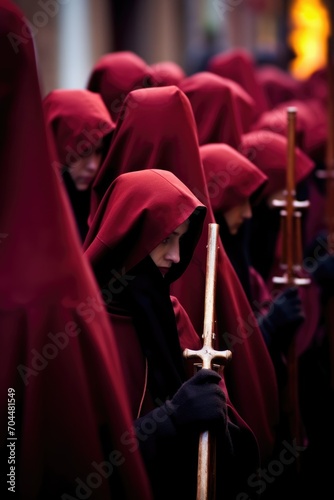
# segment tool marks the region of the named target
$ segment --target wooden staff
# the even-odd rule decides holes
[[[291,286],[304,286],[310,284],[310,278],[301,276],[302,266],[301,218],[302,214],[300,209],[305,208],[309,206],[309,201],[296,201],[295,182],[295,137],[297,108],[293,107],[287,107],[288,133],[287,167],[285,200],[274,200],[273,205],[277,207],[284,207],[280,213],[283,220],[283,226],[282,256],[281,267],[284,271],[283,275],[273,277],[273,282],[280,285]],[[297,444],[302,444],[302,428],[299,407],[298,378],[298,363],[295,338],[293,338],[289,347],[287,358],[288,384],[286,402],[290,425],[291,437],[296,440]],[[299,472],[299,461],[297,461],[297,469]]]
[[[224,360],[223,365],[232,357],[231,351],[214,351],[213,344],[215,336],[214,331],[215,294],[218,252],[218,245],[219,225],[211,222],[208,229],[207,261],[206,267],[205,302],[204,312],[203,343],[203,347],[198,351],[187,349],[184,350],[183,354],[185,358],[197,357],[202,360],[202,368],[213,369],[212,360],[219,358]],[[206,500],[210,498],[215,498],[214,493],[214,486],[210,488],[209,475],[210,468],[213,475],[215,478],[215,472],[210,459],[212,444],[208,431],[204,431],[200,436],[199,442],[198,457],[197,494],[197,500]]]
[[[310,284],[310,279],[301,276],[302,270],[302,261],[303,257],[301,231],[301,220],[302,214],[301,209],[309,208],[309,200],[301,201],[296,200],[295,181],[295,153],[296,145],[295,141],[297,108],[291,106],[287,108],[288,133],[287,140],[287,162],[286,181],[285,200],[273,200],[273,206],[283,208],[280,212],[282,219],[282,256],[280,265],[284,272],[282,276],[275,276],[272,281],[277,284],[290,286],[294,285],[303,286]]]

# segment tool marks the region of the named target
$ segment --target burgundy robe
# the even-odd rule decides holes
[[[169,171],[154,169],[120,174],[110,186],[101,202],[86,239],[85,252],[90,261],[100,285],[117,338],[121,360],[126,372],[127,391],[131,396],[132,415],[134,420],[145,415],[175,394],[183,381],[194,373],[193,362],[181,360],[181,350],[188,348],[198,350],[202,343],[187,314],[176,297],[169,298],[169,284],[179,280],[189,263],[202,230],[206,212],[205,208],[182,182]],[[160,440],[159,435],[151,430],[150,439],[155,442],[153,458],[146,463],[154,484],[159,477],[155,486],[156,498],[169,498],[173,491],[177,498],[192,499],[196,488],[197,454],[191,450],[198,447],[198,434],[191,438],[189,442],[186,433],[178,433],[176,439],[170,436],[167,448]],[[224,378],[220,384],[227,397],[228,432],[237,462],[228,473],[226,468],[217,469],[218,484],[233,481],[232,489],[239,494],[244,483],[259,464],[256,440],[252,432],[229,400]],[[180,262],[173,264],[168,272],[163,276],[153,262],[145,268],[144,281],[136,285],[141,278],[142,264],[152,250],[186,220],[190,220],[188,229],[180,241]],[[218,438],[217,447],[227,457],[223,461],[228,469],[234,460],[224,443]],[[247,475],[243,471],[240,462],[246,462]],[[134,300],[139,302],[140,310],[132,306]],[[226,498],[236,498],[226,491]],[[240,429],[234,435],[236,425]],[[110,280],[110,275],[119,278]]]
[[[22,12],[8,0],[0,0],[1,105],[0,190],[2,207],[0,213],[1,240],[0,249],[0,392],[1,396],[0,417],[1,481],[9,480],[10,466],[15,468],[15,494],[8,490],[10,483],[1,485],[1,498],[19,498],[23,500],[47,500],[88,496],[97,500],[152,498],[140,454],[123,443],[122,435],[133,432],[129,401],[112,328],[99,300],[98,288],[88,263],[85,259],[69,213],[70,208],[52,164],[48,148],[33,40]],[[9,414],[9,399],[14,399],[15,413]],[[8,464],[11,443],[14,461]],[[13,417],[12,429],[8,429],[9,417]]]
[[[50,92],[43,100],[43,105],[49,138],[54,146],[52,150],[58,153],[52,160],[52,166],[61,173],[64,186],[69,197],[81,239],[83,242],[88,230],[88,219],[90,208],[90,186],[84,190],[78,190],[69,172],[70,164],[90,155],[97,150],[101,153],[101,164],[108,148],[115,125],[100,95],[85,89],[57,89]]]
[[[178,298],[188,314],[197,332],[201,334],[203,326],[206,264],[207,225],[215,221],[210,202],[200,157],[196,125],[189,100],[181,90],[174,86],[158,88],[142,89],[131,92],[125,100],[123,112],[125,119],[117,123],[110,151],[95,181],[93,188],[94,201],[91,220],[111,181],[119,174],[130,171],[155,168],[170,170],[193,192],[208,209],[204,228],[192,260],[185,272],[172,286],[172,294]],[[233,360],[226,369],[227,385],[232,402],[241,416],[252,429],[258,441],[262,458],[266,459],[270,456],[275,438],[275,429],[278,417],[278,400],[276,379],[273,366],[254,316],[247,299],[222,245],[219,250],[219,270],[217,280],[217,299],[216,303],[217,327],[217,338],[221,345],[233,349]]]
[[[169,60],[164,60],[150,65],[154,72],[154,79],[158,86],[171,85],[178,85],[186,76],[186,74],[182,67],[173,61]]]
[[[303,81],[297,79],[289,72],[274,65],[267,64],[257,68],[257,79],[263,88],[269,104],[269,107],[272,108],[284,102],[294,99],[300,99],[304,95],[303,86]]]
[[[251,96],[237,83],[230,79],[226,78],[207,72],[200,72],[186,78],[181,81],[178,85],[181,90],[186,94],[191,104],[197,127],[199,142],[200,145],[209,143],[222,142],[226,143],[236,148],[240,145],[241,135],[251,130],[251,126],[254,120],[255,107],[255,103]]]
[[[261,196],[263,200],[275,192],[286,189],[287,139],[279,134],[265,130],[252,132],[243,136],[242,151],[258,168],[268,176],[268,182]],[[269,233],[270,223],[269,217],[266,222],[267,226],[262,225],[263,221],[258,226],[256,232],[252,233],[253,248],[251,258],[254,266],[261,274],[270,290],[274,288],[272,281],[273,276],[282,276],[280,265],[282,256],[281,241],[282,234],[278,226],[273,235],[273,245],[271,255],[263,255]],[[320,314],[320,305],[319,288],[312,279],[309,286],[299,288],[299,294],[303,303],[306,319],[298,330],[296,339],[298,354],[302,353],[312,341],[317,330]],[[300,148],[296,147],[295,168],[295,180],[296,186],[310,175],[314,167],[314,163]],[[266,259],[271,261],[266,272],[262,273],[257,265]],[[279,209],[272,209],[267,212],[279,218]],[[303,268],[303,272],[307,274],[307,268]]]
[[[324,106],[319,100],[314,99],[293,99],[280,104],[261,115],[257,122],[253,124],[252,130],[268,130],[280,134],[287,138],[287,129],[288,125],[287,116],[287,108],[291,106],[296,108],[296,145],[315,162],[324,160],[326,147],[327,135],[328,131],[327,126],[327,118]]]
[[[224,217],[224,213],[248,200],[253,205],[259,198],[268,181],[268,177],[242,154],[226,144],[207,144],[200,147],[200,152],[209,193],[211,205],[217,221],[220,225],[220,232],[222,240],[228,255],[238,275],[253,310],[257,313],[266,311],[262,301],[270,299],[270,293],[265,284],[257,272],[251,265],[248,253],[248,240],[242,235],[244,223],[242,224],[237,235],[231,235]],[[255,303],[259,305],[255,308]]]
[[[315,167],[312,173],[307,179],[308,198],[310,202],[310,208],[306,216],[305,233],[305,246],[311,245],[320,232],[325,229],[325,180],[318,178],[318,171],[325,169],[325,164],[328,135],[328,123],[327,114],[324,106],[320,99],[316,98],[305,98],[302,100],[299,98],[282,103],[271,110],[263,114],[257,122],[253,125],[253,130],[268,130],[280,134],[285,137],[287,136],[287,106],[295,106],[297,110],[296,119],[296,143],[304,153],[310,157],[315,163]]]
[[[110,115],[100,95],[85,89],[55,89],[48,93],[43,100],[43,106],[46,122],[57,152],[57,158],[53,159],[61,165],[54,164],[61,168],[68,166],[72,162],[77,160],[82,156],[88,155],[94,149],[101,144],[102,147],[103,140],[115,129],[115,124]]]
[[[87,84],[87,89],[100,94],[111,116],[116,122],[118,118],[123,119],[121,112],[122,104],[127,94],[134,89],[149,87],[155,85],[154,74],[154,70],[138,55],[130,51],[120,51],[112,53],[108,53],[100,57],[93,67],[89,76]]]
[[[234,48],[218,54],[211,57],[207,65],[207,70],[225,78],[228,78],[238,83],[253,99],[255,103],[255,118],[261,116],[261,114],[269,109],[269,104],[263,88],[258,78],[256,66],[251,52],[242,48]]]

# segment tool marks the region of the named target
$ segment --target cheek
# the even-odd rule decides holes
[[[70,166],[68,169],[68,172],[72,178],[73,179],[75,179],[76,175],[75,172],[75,168],[72,167],[74,166]]]
[[[164,248],[161,248],[157,253],[157,259],[156,257],[157,263],[157,264],[161,264],[162,260],[163,262],[165,251],[164,253]]]
[[[82,169],[82,167],[81,163],[77,162],[77,163],[71,165],[68,170],[72,178],[76,178],[80,173]]]
[[[150,254],[150,255],[153,261],[156,265],[159,265],[159,261],[161,260],[163,253],[163,249],[159,247],[156,247]]]
[[[230,228],[231,223],[230,219],[230,215],[228,214],[224,214],[224,219],[228,227]]]

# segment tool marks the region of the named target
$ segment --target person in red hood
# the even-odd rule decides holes
[[[50,92],[43,100],[44,112],[50,139],[54,144],[57,155],[53,162],[54,168],[60,171],[73,211],[82,242],[88,230],[88,225],[87,221],[90,209],[90,188],[107,152],[115,125],[108,112],[100,95],[84,89],[57,89]]]
[[[280,211],[273,206],[273,199],[284,199],[284,191],[286,187],[287,138],[271,131],[253,131],[243,136],[241,147],[242,154],[251,161],[268,177],[268,181],[262,193],[258,204],[254,207],[250,235],[250,259],[252,264],[261,276],[270,290],[275,294],[275,288],[272,277],[282,275],[281,265],[282,261],[282,240],[283,236],[280,221]],[[319,288],[313,281],[311,286],[298,288],[303,302],[303,308],[306,314],[306,320],[299,330],[297,335],[298,349],[298,354],[302,353],[312,340],[320,317]],[[300,148],[296,147],[295,152],[295,169],[296,199],[301,200],[303,195],[303,184],[311,174],[315,164]],[[303,268],[304,262],[300,262],[301,272],[308,275],[307,267]]]
[[[193,363],[187,363],[181,352],[186,348],[198,350],[202,343],[187,314],[177,298],[170,296],[170,285],[182,275],[189,264],[202,231],[207,209],[174,174],[166,170],[149,169],[121,174],[110,185],[92,222],[85,244],[85,253],[91,264],[103,294],[112,326],[116,333],[122,364],[126,372],[127,392],[131,394],[132,414],[141,449],[153,487],[154,498],[161,500],[173,497],[191,500],[196,497],[198,444],[200,432],[209,431],[215,434],[217,455],[216,460],[215,488],[217,497],[231,500],[248,491],[247,481],[256,471],[259,464],[256,438],[230,402],[223,375],[211,369],[201,369],[196,373]]]
[[[257,79],[262,87],[269,103],[269,108],[273,108],[285,102],[295,99],[301,99],[304,97],[304,93],[303,89],[304,81],[296,79],[290,72],[272,64],[265,64],[256,68]]]
[[[279,294],[273,296],[261,276],[252,265],[249,253],[249,235],[253,208],[260,199],[263,191],[268,181],[268,177],[249,160],[239,152],[225,144],[208,144],[200,147],[200,152],[210,196],[210,200],[216,221],[219,225],[220,236],[227,254],[237,274],[256,317],[276,370],[278,382],[280,387],[285,384],[287,378],[285,357],[290,341],[305,318],[297,287],[289,287]],[[276,494],[278,499],[288,484],[292,492],[293,485],[290,474],[291,469],[286,468],[272,486],[270,495]],[[287,435],[285,417],[283,411],[280,423],[280,431],[277,441],[277,452],[279,453],[282,441]]]
[[[255,103],[251,96],[237,83],[231,80],[209,72],[200,72],[182,79],[178,86],[187,96],[191,104],[197,127],[199,141],[200,145],[209,143],[222,142],[226,143],[236,148],[240,145],[241,135],[249,131],[254,120]]]
[[[239,84],[243,90],[249,94],[255,103],[255,119],[261,116],[261,114],[269,109],[269,103],[263,87],[262,86],[258,78],[256,63],[254,58],[251,52],[243,48],[235,48],[216,54],[210,58],[207,64],[207,71],[211,72],[222,77],[230,79]]]
[[[305,248],[313,245],[318,235],[326,230],[325,217],[326,203],[324,179],[320,177],[324,171],[325,167],[327,142],[328,136],[328,121],[325,107],[318,98],[299,98],[282,103],[264,113],[254,125],[252,131],[267,130],[281,135],[287,137],[288,130],[287,109],[292,106],[296,111],[296,144],[314,163],[314,167],[312,171],[304,185],[305,196],[309,199],[312,209],[305,214],[304,235],[304,244]]]
[[[120,363],[114,333],[104,310],[97,285],[88,263],[82,254],[82,249],[71,214],[71,209],[57,174],[51,166],[53,157],[48,147],[33,39],[23,13],[10,0],[0,0],[0,100],[1,104],[0,189],[2,207],[0,213],[1,242],[0,247],[0,462],[1,477],[0,497],[24,500],[69,500],[75,498],[90,498],[95,500],[128,499],[151,500],[152,494],[142,459],[138,451],[124,442],[124,435],[135,437],[123,372]]]
[[[113,53],[107,53],[100,57],[91,70],[86,87],[87,89],[100,94],[112,118],[115,122],[119,119],[123,119],[121,112],[122,104],[128,93],[135,89],[156,86],[155,75],[155,70],[148,65],[140,56],[131,51],[118,51]]]
[[[200,151],[209,191],[211,193],[210,200],[216,221],[220,227],[220,235],[226,251],[235,269],[251,305],[256,314],[269,351],[273,348],[277,349],[277,342],[283,341],[282,329],[287,329],[288,325],[292,323],[294,331],[300,325],[304,318],[297,289],[289,287],[282,294],[273,298],[262,277],[252,265],[249,253],[249,236],[253,207],[259,200],[269,178],[250,161],[237,151],[226,144],[208,144],[200,147]]]
[[[90,219],[91,223],[98,207],[111,182],[120,174],[137,170],[156,168],[172,171],[195,195],[208,208],[204,228],[190,264],[180,278],[172,283],[171,291],[179,300],[187,312],[197,332],[201,335],[204,317],[204,300],[206,265],[206,252],[208,224],[215,222],[211,207],[200,157],[196,125],[190,102],[184,93],[176,85],[156,88],[140,89],[130,92],[125,101],[123,111],[125,119],[117,123],[109,153],[93,185],[92,209]],[[233,362],[226,367],[227,384],[230,396],[238,412],[251,428],[258,441],[261,457],[265,461],[271,456],[278,419],[278,406],[277,383],[274,368],[254,315],[234,270],[220,241],[219,250],[219,263],[217,277],[217,298],[216,307],[217,329],[217,341],[222,349],[228,348],[233,351]]]
[[[171,85],[178,85],[186,76],[184,69],[177,63],[171,60],[163,60],[150,65],[154,72],[154,79],[158,86]]]
[[[333,466],[333,460],[328,460],[324,448],[324,442],[333,443],[333,435],[331,423],[333,416],[333,393],[329,386],[328,365],[328,349],[322,323],[321,290],[314,275],[321,272],[328,261],[324,255],[325,251],[323,243],[319,240],[313,254],[306,259],[302,253],[299,273],[310,280],[308,286],[299,286],[299,295],[302,301],[305,320],[298,328],[295,337],[295,352],[297,361],[298,385],[298,402],[300,410],[304,437],[308,448],[302,456],[302,468],[305,490],[319,493],[320,489],[325,493],[326,489],[330,484],[330,470]],[[281,277],[283,273],[281,266],[282,261],[282,231],[280,227],[280,212],[272,203],[273,199],[284,199],[286,186],[287,138],[269,131],[262,130],[244,134],[241,151],[249,159],[264,173],[268,176],[268,183],[262,193],[260,201],[253,211],[250,244],[250,255],[252,264],[261,274],[270,290],[275,293],[277,287],[271,279],[276,276]],[[296,147],[295,156],[295,173],[296,199],[300,201],[305,199],[303,185],[314,170],[314,163],[300,148]],[[294,244],[300,244],[305,250],[303,226],[302,226],[300,243],[296,233],[292,237]],[[316,401],[310,397],[310,393],[316,394]],[[301,216],[307,218],[307,212]],[[312,210],[312,206],[304,210]]]

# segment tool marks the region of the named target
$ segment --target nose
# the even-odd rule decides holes
[[[94,153],[88,158],[87,159],[86,166],[86,170],[91,173],[93,173],[97,172],[98,169],[100,164],[101,159],[101,155]]]
[[[166,259],[171,262],[175,264],[178,264],[176,263],[180,262],[180,256],[179,243],[177,242],[170,247],[166,255]]]
[[[243,212],[243,218],[246,219],[250,219],[252,216],[252,210],[251,206],[249,202],[246,202]]]

